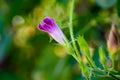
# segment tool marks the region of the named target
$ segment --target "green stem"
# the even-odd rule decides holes
[[[69,26],[70,31],[70,35],[73,42],[74,41],[73,32],[72,22],[72,18],[74,7],[74,0],[72,0],[72,3],[70,13],[70,18],[69,16],[70,20],[69,18],[70,22],[69,20],[70,24],[70,28]]]
[[[75,53],[71,55],[77,60],[77,61],[81,66],[80,67],[82,70],[84,69],[83,64],[85,63],[83,63],[80,55],[77,47],[75,41],[73,31],[73,27],[72,22],[73,24],[72,20],[73,16],[72,18],[74,7],[74,0],[72,0],[72,2],[71,6],[69,19],[70,21],[69,20],[70,24],[70,27],[69,27],[71,39],[72,41],[72,45],[74,49]],[[88,80],[90,79],[86,76],[83,76]],[[84,72],[85,71],[83,71],[83,72]]]
[[[113,57],[111,56],[112,67],[113,71],[115,68],[114,64],[115,66],[114,61],[114,55]]]
[[[79,67],[83,70],[84,69],[83,64],[85,63],[83,63],[80,55],[77,47],[75,41],[73,31],[73,27],[72,22],[73,24],[72,20],[73,16],[72,18],[74,7],[74,0],[72,0],[72,2],[71,6],[69,20],[70,24],[69,31],[70,29],[70,34],[72,42],[72,45],[74,49],[75,53],[71,55],[77,60],[77,61],[81,66]],[[83,76],[88,80],[90,79],[86,76]]]
[[[73,46],[77,56],[79,58],[80,62],[82,61],[77,48],[76,45],[75,41],[74,40],[73,27],[72,22],[73,24],[72,20],[73,16],[72,18],[74,7],[74,0],[72,0],[71,8],[70,13],[70,18],[69,16],[70,20],[69,18],[70,25],[69,30],[70,30],[70,34],[72,42],[72,46]]]

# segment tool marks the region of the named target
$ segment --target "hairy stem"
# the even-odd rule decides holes
[[[73,22],[72,21],[73,17],[71,16],[73,16],[74,4],[74,0],[72,0],[71,8],[70,13],[69,20],[70,24],[69,22],[70,25],[69,30],[70,30],[70,34],[72,42],[72,45],[78,58],[79,58],[80,62],[82,61],[77,48],[74,38],[73,29],[73,24],[72,26]]]

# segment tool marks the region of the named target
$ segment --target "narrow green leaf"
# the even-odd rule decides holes
[[[104,52],[102,45],[101,47],[100,45],[99,50],[100,61],[104,69],[107,69],[106,65],[107,59],[105,55],[105,50]]]
[[[83,53],[88,57],[90,57],[90,52],[89,47],[87,43],[83,37],[79,36],[78,39],[78,43],[82,52]]]
[[[97,68],[93,60],[92,59],[91,55],[90,57],[90,52],[89,47],[87,43],[83,37],[79,36],[78,39],[78,44],[83,55],[85,55],[88,61],[90,66],[95,68],[96,70]]]

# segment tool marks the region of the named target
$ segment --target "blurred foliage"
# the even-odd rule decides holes
[[[109,8],[115,4],[117,0],[110,0],[112,1],[106,0],[96,0],[96,3],[103,8]]]
[[[37,26],[40,21],[46,16],[50,16],[53,17],[63,31],[69,40],[70,36],[69,35],[69,28],[68,30],[69,25],[68,21],[70,8],[71,4],[70,5],[70,0],[0,0],[0,80],[85,80],[81,73],[81,71],[78,66],[78,64],[70,55],[66,54],[66,52],[64,48],[59,45],[53,40],[50,43],[50,38],[47,34],[40,31],[38,31]],[[74,19],[73,18],[74,30],[74,34],[76,38],[79,35],[84,35],[85,40],[87,41],[91,49],[90,50],[91,55],[93,55],[93,61],[94,59],[96,65],[102,68],[102,67],[99,60],[99,55],[98,46],[103,45],[106,47],[106,41],[108,37],[107,36],[112,23],[116,23],[118,26],[118,32],[119,32],[118,36],[120,36],[120,20],[118,16],[120,16],[120,6],[119,4],[120,0],[75,0]],[[91,80],[102,80],[99,78],[95,77],[91,77]],[[105,53],[108,54],[107,50]],[[108,80],[108,79],[105,78],[104,80]],[[109,80],[113,80],[114,79],[109,79]]]
[[[117,0],[117,4],[116,5],[118,15],[120,18],[120,8],[119,4],[120,0]]]

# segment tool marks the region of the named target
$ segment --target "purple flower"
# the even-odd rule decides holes
[[[63,45],[65,45],[66,38],[65,37],[63,33],[54,20],[50,17],[46,17],[43,19],[44,20],[40,22],[38,26],[38,29],[48,33],[50,36],[53,36],[51,37],[59,43]]]

